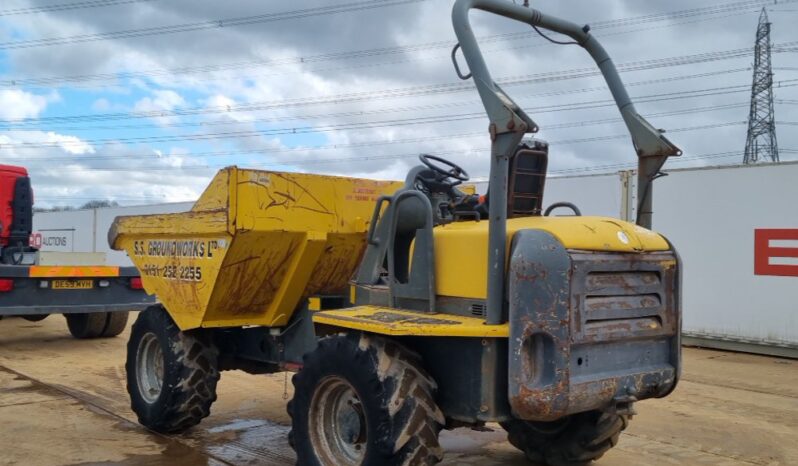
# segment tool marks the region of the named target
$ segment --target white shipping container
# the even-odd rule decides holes
[[[42,251],[67,252],[94,252],[94,239],[95,231],[93,210],[70,211],[41,213],[35,213],[33,217],[33,232],[36,237],[36,244]]]
[[[111,250],[108,244],[107,235],[113,220],[118,216],[183,212],[191,209],[193,202],[183,202],[141,206],[104,208],[54,212],[36,212],[33,217],[33,229],[34,235],[41,235],[41,251],[105,253],[106,265],[133,266],[125,252]]]
[[[654,184],[654,229],[665,235],[676,246],[684,263],[684,331],[693,336],[798,348],[798,314],[795,297],[798,286],[798,263],[795,258],[783,257],[764,258],[766,264],[788,266],[783,272],[795,274],[791,276],[778,276],[766,269],[763,274],[755,273],[755,231],[781,229],[798,233],[798,166],[795,162],[782,164],[674,170]],[[770,247],[782,247],[798,253],[798,240],[769,240]],[[759,250],[761,257],[767,251]]]

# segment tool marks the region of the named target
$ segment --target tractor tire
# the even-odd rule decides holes
[[[64,314],[70,334],[77,339],[90,339],[100,337],[106,325],[108,317],[106,312],[100,312],[96,313],[80,313]]]
[[[517,420],[501,423],[502,427],[508,432],[508,441],[514,446],[525,453],[526,457],[533,463],[546,464],[553,466],[567,466],[584,465],[598,459],[607,451],[617,444],[620,434],[628,426],[629,416],[593,411],[573,415],[556,422],[534,422]]]
[[[197,424],[210,414],[210,407],[216,399],[216,388],[220,375],[218,368],[218,350],[202,330],[184,332],[179,329],[161,305],[155,305],[141,312],[132,327],[127,349],[126,371],[127,375],[127,388],[131,401],[131,407],[143,426],[161,433],[174,433],[183,431]]]
[[[305,355],[303,368],[293,377],[294,397],[288,405],[288,412],[292,419],[292,428],[288,441],[297,453],[297,464],[305,466],[351,465],[373,466],[394,465],[434,465],[442,459],[443,453],[438,440],[438,435],[445,420],[442,412],[435,403],[432,392],[438,387],[421,367],[419,357],[390,340],[372,335],[351,334],[330,336],[321,339],[314,351]]]

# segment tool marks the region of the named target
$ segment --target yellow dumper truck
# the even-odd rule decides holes
[[[293,371],[294,396],[287,408],[292,419],[291,441],[301,465],[430,465],[442,460],[439,430],[499,422],[510,442],[537,463],[580,464],[592,461],[616,444],[638,400],[666,396],[675,388],[680,370],[680,263],[674,248],[661,236],[650,231],[652,185],[667,157],[681,152],[637,114],[610,59],[588,29],[504,0],[457,0],[452,17],[459,42],[452,55],[460,78],[473,78],[487,112],[492,149],[489,195],[469,195],[460,188],[469,175],[454,163],[424,154],[403,183],[229,168],[220,171],[189,213],[118,218],[108,235],[113,248],[126,250],[141,272],[144,288],[161,302],[140,314],[131,331],[126,367],[132,406],[143,426],[162,432],[177,432],[193,426],[209,414],[221,370],[239,369],[254,373]],[[556,202],[543,212],[543,192],[549,149],[544,142],[526,137],[539,128],[492,80],[468,22],[468,13],[473,7],[570,36],[596,60],[626,122],[639,162],[637,225],[609,218],[581,216],[576,205]],[[470,72],[465,75],[454,57],[461,48]],[[570,208],[572,216],[549,216],[555,208]]]

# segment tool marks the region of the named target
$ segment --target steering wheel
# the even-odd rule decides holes
[[[421,154],[419,157],[420,161],[431,170],[447,178],[452,178],[461,182],[468,181],[470,178],[467,172],[462,168],[454,163],[439,157],[427,154]],[[433,161],[437,162],[443,165],[443,167],[435,164]]]
[[[582,215],[580,210],[577,206],[572,203],[568,202],[558,202],[550,205],[545,211],[543,216],[549,216],[554,209],[562,207],[566,207],[572,210],[577,217]]]

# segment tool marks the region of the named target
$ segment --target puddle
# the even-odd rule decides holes
[[[237,419],[230,423],[208,429],[207,432],[213,434],[231,431],[238,431],[261,426],[272,423],[270,421],[253,419],[249,420]]]
[[[230,422],[204,430],[199,430],[187,435],[212,457],[237,465],[251,465],[278,466],[294,464],[296,460],[293,451],[289,445],[287,440],[290,427],[267,420],[255,419],[236,419]]]
[[[484,431],[477,431],[467,428],[461,428],[450,431],[442,431],[440,435],[440,441],[441,445],[447,453],[472,453],[479,452],[487,445],[495,443],[505,443],[507,436],[505,431],[497,425],[492,432]]]
[[[165,448],[158,453],[149,455],[130,455],[125,460],[112,462],[91,462],[77,463],[72,466],[98,466],[102,465],[133,466],[211,466],[224,465],[224,463],[209,457],[201,453],[190,447],[173,440],[162,438],[158,436],[150,434],[154,443],[165,445]]]

